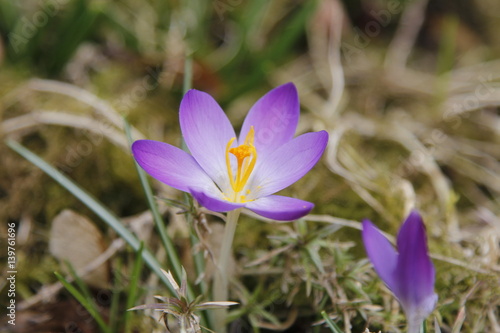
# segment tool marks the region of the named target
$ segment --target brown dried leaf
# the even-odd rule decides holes
[[[103,237],[100,231],[89,219],[70,210],[64,210],[54,218],[50,234],[49,249],[53,256],[62,261],[68,261],[74,268],[78,274],[82,274],[90,263],[105,251],[105,247]],[[104,263],[81,277],[84,281],[91,286],[99,288],[107,288],[110,277],[109,267]]]

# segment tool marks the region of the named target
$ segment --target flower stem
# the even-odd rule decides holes
[[[421,321],[410,320],[408,323],[408,326],[407,333],[423,333],[425,332],[424,323]]]
[[[229,278],[228,265],[233,241],[239,216],[241,209],[237,209],[227,213],[226,224],[218,260],[216,264],[217,268],[214,278],[213,291],[213,295],[214,301],[228,301],[229,294],[228,289],[229,283]],[[215,312],[216,319],[215,322],[216,327],[214,327],[215,331],[219,333],[226,333],[226,325],[227,309],[221,309]]]
[[[183,91],[185,95],[186,92],[191,89],[192,85],[193,68],[191,55],[186,52],[186,53],[184,68]]]

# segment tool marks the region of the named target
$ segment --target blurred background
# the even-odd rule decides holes
[[[125,331],[119,318],[124,312],[135,254],[92,209],[5,143],[20,143],[96,198],[152,249],[160,263],[165,262],[166,251],[162,248],[135,168],[124,128],[124,117],[132,126],[132,139],[148,138],[181,146],[177,106],[189,86],[209,93],[220,103],[237,129],[252,104],[269,89],[290,81],[297,84],[302,112],[298,132],[327,129],[331,140],[322,161],[307,176],[283,192],[316,203],[313,214],[296,223],[282,224],[245,217],[239,224],[235,242],[235,270],[238,277],[232,296],[243,305],[232,313],[232,332],[328,332],[322,325],[320,312],[324,310],[347,332],[361,332],[367,327],[385,332],[400,332],[405,326],[399,306],[371,269],[360,241],[358,222],[367,217],[393,236],[409,210],[416,206],[424,215],[437,274],[438,307],[433,315],[443,332],[500,332],[500,60],[500,2],[493,0],[339,0],[291,1],[239,0],[131,1],[73,0],[21,1],[0,0],[0,172],[1,268],[6,260],[7,223],[16,224],[17,277],[16,281],[17,325],[13,328],[0,318],[0,332],[99,332],[91,316],[58,283],[53,271],[65,272],[63,262],[67,259],[78,271],[106,252],[103,262],[84,278],[113,332]],[[196,274],[191,253],[210,253],[220,236],[221,219],[195,207],[193,224],[171,200],[183,199],[179,192],[152,180],[169,235],[193,283],[210,278],[208,263],[206,275]],[[152,303],[151,295],[168,293],[145,267],[138,283],[140,291],[135,304]],[[147,313],[132,313],[127,332],[165,331],[164,327]],[[2,277],[0,302],[7,305],[8,282]]]

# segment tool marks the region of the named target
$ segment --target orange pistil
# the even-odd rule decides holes
[[[233,148],[231,148],[232,143],[237,139],[233,137],[228,143],[226,147],[226,163],[231,186],[234,192],[233,201],[236,202],[247,202],[246,195],[241,195],[238,199],[238,193],[242,191],[246,184],[255,166],[257,154],[254,144],[254,129],[252,125],[243,144]],[[233,154],[237,160],[237,169],[236,176],[234,177],[231,166],[230,157],[229,153]],[[246,194],[251,193],[248,189]]]

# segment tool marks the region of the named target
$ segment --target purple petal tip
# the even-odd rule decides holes
[[[368,220],[364,220],[362,233],[367,253],[377,272],[401,303],[410,322],[423,321],[433,310],[437,300],[437,296],[434,291],[435,271],[433,264],[429,256],[427,246],[427,240],[424,223],[418,211],[413,210],[408,216],[399,231],[397,241],[399,253],[396,253],[390,244],[375,226]]]
[[[246,207],[256,213],[264,217],[280,221],[292,221],[301,218],[309,213],[315,205],[306,201],[294,198],[276,195],[272,195],[266,197],[260,198],[254,201],[247,203]]]

